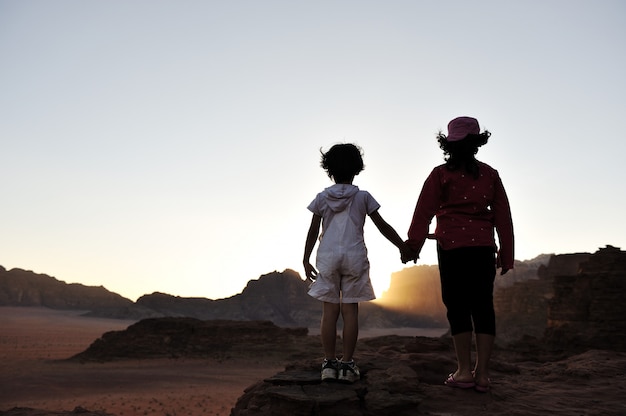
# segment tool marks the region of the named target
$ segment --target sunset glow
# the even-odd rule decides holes
[[[383,218],[405,237],[422,183],[434,166],[444,161],[434,135],[457,115],[473,115],[493,136],[477,157],[498,169],[510,198],[516,235],[516,258],[523,261],[544,253],[594,252],[607,244],[626,248],[624,172],[621,168],[626,145],[623,121],[626,110],[626,4],[618,1],[580,2],[419,2],[324,1],[308,3],[283,1],[241,2],[74,1],[30,2],[0,0],[0,113],[2,214],[0,218],[0,265],[48,274],[67,282],[104,287],[131,299],[157,291],[175,295],[223,298],[241,292],[248,281],[275,270],[294,269],[302,274],[302,252],[311,215],[305,207],[330,181],[319,166],[319,150],[340,142],[355,142],[363,148],[366,168],[353,182],[379,200]],[[387,288],[391,273],[403,269],[397,250],[367,221],[365,234],[374,285],[379,296]],[[428,240],[418,264],[437,264],[434,242]]]

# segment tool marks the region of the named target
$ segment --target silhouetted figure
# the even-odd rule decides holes
[[[490,136],[488,131],[480,132],[478,120],[470,117],[458,117],[448,123],[448,135],[439,132],[437,139],[447,162],[434,168],[423,185],[408,233],[408,245],[419,254],[427,237],[436,238],[443,302],[447,309],[447,316],[454,341],[458,367],[445,381],[448,386],[462,388],[474,388],[479,392],[489,391],[489,362],[495,337],[495,315],[493,303],[493,287],[497,267],[502,267],[501,276],[514,267],[514,237],[509,202],[498,172],[475,158],[478,148],[486,144]],[[472,372],[471,366],[472,332],[476,333],[476,362]],[[429,226],[434,216],[438,219],[434,236],[429,236]],[[499,252],[495,243],[494,228],[498,233],[500,248]]]
[[[399,248],[403,262],[413,259],[415,255],[396,232],[379,214],[380,205],[369,193],[352,184],[353,180],[364,168],[361,149],[353,144],[336,144],[326,153],[322,152],[321,165],[335,184],[321,191],[308,207],[313,214],[305,245],[303,263],[306,276],[313,281],[308,294],[324,303],[321,324],[321,336],[325,357],[322,365],[321,380],[337,379],[346,382],[354,382],[360,378],[359,370],[353,359],[358,336],[358,302],[376,299],[369,275],[369,264],[363,233],[363,228],[367,214],[382,234]],[[340,313],[343,319],[343,354],[340,361],[336,357],[336,341],[337,323]],[[320,224],[322,228],[316,258],[317,271],[310,263],[310,257],[319,235]]]

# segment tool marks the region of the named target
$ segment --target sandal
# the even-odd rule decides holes
[[[489,383],[486,385],[481,385],[476,383],[474,387],[476,391],[482,393],[486,393],[490,391],[490,380]]]
[[[486,393],[490,391],[491,380],[488,377],[487,379],[487,383],[486,385],[482,385],[476,382],[475,383],[474,389],[478,392],[482,393]],[[475,373],[476,372],[472,371],[472,374],[475,378]]]
[[[472,388],[476,386],[476,383],[473,381],[468,381],[464,382],[462,381],[458,381],[454,379],[454,373],[450,373],[444,383],[446,385],[450,387],[456,388],[467,389]]]

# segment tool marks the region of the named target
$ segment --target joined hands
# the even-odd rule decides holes
[[[419,253],[418,253],[414,251],[405,243],[404,242],[401,248],[400,246],[400,255],[402,263],[405,264],[408,262],[413,261],[413,263],[416,263],[418,258],[419,258]]]

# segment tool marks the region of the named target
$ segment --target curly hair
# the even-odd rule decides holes
[[[441,149],[444,153],[444,158],[447,168],[452,171],[464,168],[467,173],[471,174],[475,178],[479,178],[478,165],[475,157],[479,148],[487,143],[491,134],[487,129],[483,133],[477,134],[469,134],[462,140],[449,142],[447,136],[440,131],[437,135],[437,140]]]
[[[329,177],[337,183],[347,182],[360,173],[364,168],[362,153],[362,149],[354,144],[348,143],[343,144],[337,144],[333,146],[325,154],[320,148],[321,158],[320,166],[327,172]]]

